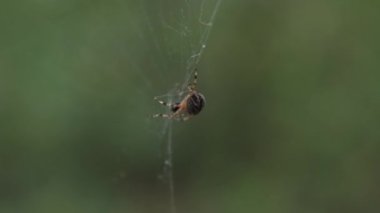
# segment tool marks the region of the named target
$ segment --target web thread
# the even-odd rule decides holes
[[[188,89],[187,88],[193,77],[194,73],[198,66],[207,47],[207,43],[217,14],[220,8],[222,0],[204,0],[200,1],[182,0],[178,10],[173,13],[162,8],[159,14],[159,22],[152,19],[150,14],[146,14],[147,20],[147,25],[152,35],[157,35],[152,38],[154,47],[160,52],[162,62],[158,66],[162,76],[167,76],[167,71],[172,67],[177,70],[182,70],[184,79],[181,83],[174,83],[174,86],[166,93],[155,97],[168,103],[173,103],[183,98]],[[160,136],[164,141],[164,155],[163,173],[162,177],[166,179],[168,185],[170,208],[170,213],[177,213],[177,209],[175,197],[175,185],[173,173],[174,168],[173,163],[173,143],[175,142],[173,138],[173,121],[165,118]],[[178,38],[177,42],[175,46],[168,44],[171,38]],[[163,0],[157,7],[164,7],[169,3]],[[169,36],[158,33],[165,29]],[[156,30],[155,25],[162,29]],[[169,62],[164,60],[169,58]],[[174,22],[171,18],[174,16]],[[167,113],[170,113],[168,108]]]

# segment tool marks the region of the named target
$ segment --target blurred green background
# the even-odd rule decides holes
[[[207,106],[200,115],[186,123],[173,123],[174,177],[178,212],[282,212],[377,212],[380,208],[379,199],[380,193],[379,146],[380,136],[380,52],[379,1],[335,1],[321,0],[317,1],[275,0],[263,1],[225,0],[220,8],[199,67],[199,87],[207,99]],[[167,182],[162,171],[166,138],[162,131],[165,121],[149,119],[151,115],[165,110],[153,101],[153,97],[165,93],[184,78],[185,71],[180,69],[184,66],[188,51],[180,48],[195,49],[186,41],[200,42],[196,33],[184,38],[162,24],[164,14],[170,25],[188,22],[190,31],[202,31],[202,27],[196,27],[199,13],[181,15],[187,1],[75,0],[38,0],[8,1],[0,2],[0,212],[169,212],[170,207]],[[200,1],[188,1],[189,7],[198,8]],[[207,7],[204,12],[210,14],[213,7]]]

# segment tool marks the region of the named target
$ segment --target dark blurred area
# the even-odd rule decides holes
[[[380,196],[379,144],[380,140],[380,52],[379,1],[323,1],[278,0],[266,1],[224,0],[219,10],[199,68],[199,89],[206,97],[207,103],[203,112],[189,121],[173,123],[175,197],[178,212],[282,212],[376,212],[380,207],[378,200]],[[0,212],[170,212],[168,183],[162,170],[167,135],[163,133],[164,121],[150,118],[152,114],[165,111],[163,107],[152,100],[154,96],[163,94],[183,79],[185,71],[177,69],[185,64],[180,56],[183,39],[175,39],[175,30],[157,26],[163,19],[154,19],[166,11],[179,11],[184,4],[199,5],[198,1],[152,1],[120,0],[102,1],[70,0],[66,1],[44,0],[6,1],[0,2]],[[198,14],[188,14],[183,17],[198,21]],[[169,20],[171,25],[182,18]],[[203,12],[211,14],[212,6]],[[173,12],[165,17],[176,17]],[[192,25],[189,30],[200,30]]]

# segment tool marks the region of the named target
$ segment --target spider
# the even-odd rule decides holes
[[[198,75],[197,70],[195,70],[194,75],[193,82],[188,85],[188,93],[182,100],[182,101],[174,103],[168,103],[164,101],[160,100],[156,97],[153,99],[156,100],[161,104],[170,108],[171,112],[170,114],[156,114],[152,116],[155,118],[160,117],[170,119],[180,120],[185,121],[192,117],[193,116],[199,114],[205,105],[205,99],[204,95],[200,93],[196,90]]]

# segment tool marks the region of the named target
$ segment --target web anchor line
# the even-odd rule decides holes
[[[156,97],[165,97],[169,103],[173,103],[174,99],[182,96],[187,89],[188,86],[195,71],[196,71],[205,49],[206,49],[208,40],[213,26],[216,15],[219,10],[222,0],[217,0],[207,21],[205,21],[204,13],[205,3],[206,0],[203,0],[200,6],[200,14],[197,20],[204,28],[203,32],[201,33],[200,38],[198,45],[198,51],[193,51],[192,53],[186,61],[184,60],[186,72],[184,82],[181,84],[176,84],[174,88],[168,93],[164,95]],[[168,181],[170,205],[170,213],[177,213],[177,209],[175,197],[175,184],[173,172],[174,168],[173,161],[173,120],[166,120],[164,126],[162,133],[163,136],[167,134],[167,139],[165,152],[164,169],[164,174]],[[164,22],[163,26],[171,30],[175,33],[179,35],[183,38],[188,38],[190,35],[179,30],[165,22]],[[186,0],[189,7],[190,1]],[[184,58],[181,56],[181,60]]]
[[[173,142],[172,131],[173,126],[172,125],[172,121],[170,121],[168,129],[168,139],[167,154],[168,154],[167,158],[165,162],[165,167],[166,167],[168,171],[167,172],[169,184],[170,202],[171,209],[171,213],[175,213],[177,212],[176,208],[175,195],[175,190],[174,185],[175,187],[173,176],[173,161],[172,156],[173,158],[172,146]]]
[[[210,35],[212,28],[213,27],[216,15],[219,10],[222,0],[217,0],[217,1],[214,8],[208,21],[204,21],[204,17],[203,19],[204,13],[204,2],[206,1],[202,1],[200,11],[201,11],[198,20],[199,23],[205,26],[205,31],[202,33],[200,41],[200,47],[199,51],[192,55],[190,57],[187,62],[187,67],[186,65],[187,73],[184,83],[181,88],[181,91],[184,91],[194,72],[200,61],[205,49],[206,49],[206,45]]]

